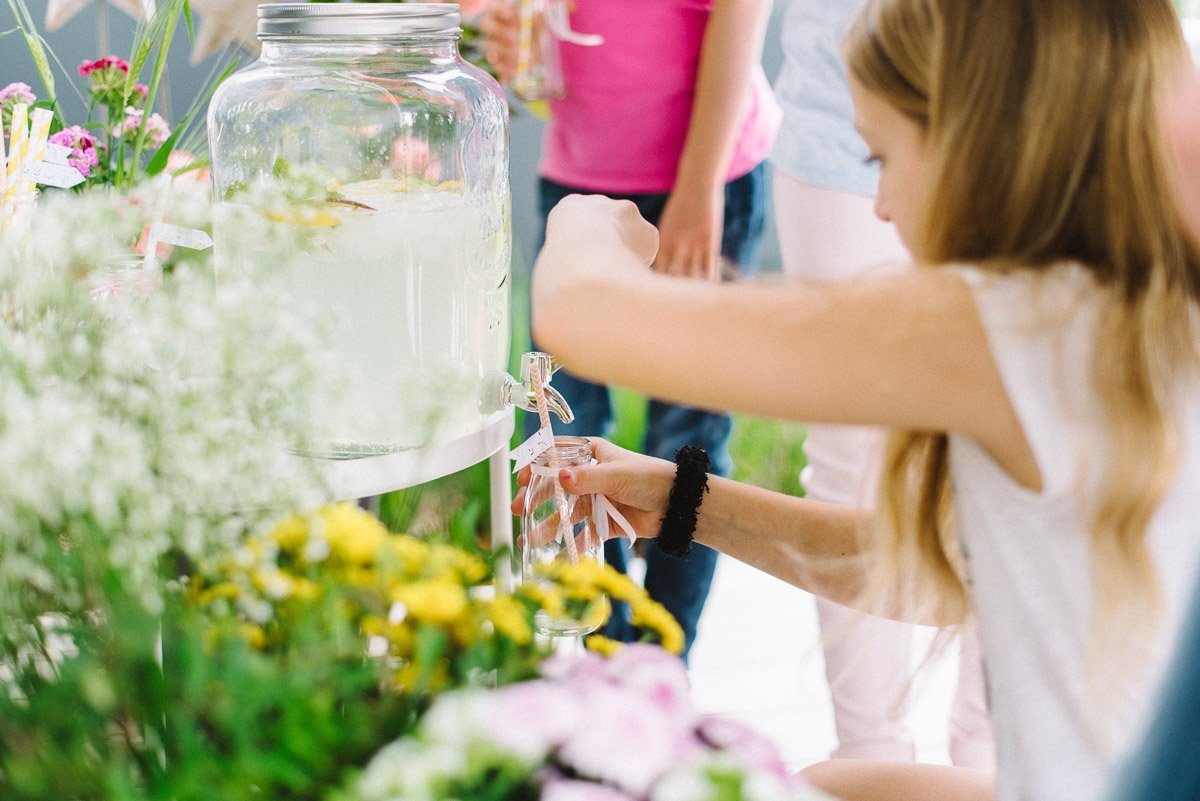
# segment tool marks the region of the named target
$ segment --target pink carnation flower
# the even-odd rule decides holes
[[[615,788],[591,782],[565,779],[556,779],[548,782],[543,786],[539,801],[634,801],[629,795]]]
[[[119,72],[123,75],[128,75],[130,67],[129,62],[114,55],[109,55],[93,61],[85,61],[78,66],[78,73],[84,78],[90,77],[94,74],[110,70],[115,70]]]
[[[0,89],[0,120],[6,133],[9,127],[14,107],[20,103],[33,104],[37,100],[28,83],[14,82]]]
[[[144,116],[144,111],[133,106],[127,106],[125,110],[125,117],[113,127],[112,132],[114,136],[132,139],[136,136]],[[164,119],[157,113],[152,113],[146,124],[146,134],[148,143],[156,147],[161,146],[171,134],[169,127]]]
[[[691,726],[697,717],[691,700],[689,679],[682,661],[655,645],[641,644],[628,644],[608,660],[604,670],[612,681],[642,696],[655,709],[680,725]]]
[[[50,136],[48,142],[72,149],[67,163],[76,168],[85,177],[89,176],[93,167],[99,166],[99,155],[95,137],[86,129],[79,126],[71,126]]]
[[[487,719],[490,739],[504,749],[520,757],[532,760],[541,760],[549,752],[567,742],[587,720],[581,715],[578,698],[571,688],[562,684],[546,681],[529,681],[512,685],[498,691]]]
[[[665,715],[648,713],[645,700],[638,693],[609,685],[593,684],[580,689],[583,703],[583,717],[586,722],[559,751],[560,761],[581,775],[611,783],[636,796],[644,796],[656,780],[670,770],[676,763],[699,750],[700,746],[690,732],[682,729]]]
[[[713,748],[730,754],[747,767],[765,772],[781,780],[790,780],[791,773],[776,744],[745,724],[722,717],[713,716],[704,718],[697,727],[697,733],[702,741]]]
[[[20,82],[14,82],[0,89],[0,103],[7,105],[15,105],[19,103],[32,104],[36,102],[36,98],[31,89],[30,85]]]

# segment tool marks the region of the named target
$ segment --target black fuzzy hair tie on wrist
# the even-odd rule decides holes
[[[685,558],[693,546],[699,510],[704,494],[709,491],[708,483],[709,455],[704,449],[684,445],[676,454],[676,475],[670,492],[666,513],[661,522],[660,532],[657,541],[660,551],[676,558]]]

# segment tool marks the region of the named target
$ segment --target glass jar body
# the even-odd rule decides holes
[[[481,399],[507,366],[510,335],[508,285],[511,251],[506,100],[498,83],[460,58],[453,35],[383,38],[311,37],[265,42],[259,62],[226,80],[209,107],[209,133],[217,210],[215,228],[218,271],[251,270],[286,294],[303,321],[321,331],[341,370],[338,403],[330,403],[310,437],[309,452],[330,457],[353,457],[421,447],[470,435],[490,423]],[[281,250],[277,243],[301,243]]]

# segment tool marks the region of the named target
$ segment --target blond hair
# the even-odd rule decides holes
[[[1145,631],[1158,605],[1157,580],[1145,537],[1150,520],[1173,482],[1180,453],[1180,429],[1171,409],[1182,366],[1198,363],[1193,314],[1200,295],[1200,261],[1173,208],[1167,148],[1159,132],[1157,112],[1162,93],[1186,56],[1178,20],[1168,0],[870,0],[847,38],[846,53],[852,79],[921,125],[929,161],[929,196],[916,257],[926,264],[969,263],[991,271],[1046,271],[1065,262],[1079,263],[1092,273],[1103,297],[1092,378],[1106,417],[1109,440],[1091,530],[1093,589],[1092,667],[1111,655],[1118,637]],[[900,595],[915,598],[915,586],[936,587],[939,618],[960,621],[968,609],[951,509],[945,433],[903,431],[890,437],[879,504],[884,544],[881,571]],[[913,583],[896,588],[897,573]]]

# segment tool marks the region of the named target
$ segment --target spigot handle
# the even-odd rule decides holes
[[[496,400],[487,400],[484,404],[486,408],[502,408],[515,406],[529,412],[537,412],[537,407],[531,376],[531,366],[537,364],[543,377],[543,384],[549,409],[565,423],[573,422],[574,415],[565,399],[559,392],[549,385],[550,378],[561,366],[551,355],[540,352],[526,352],[521,358],[521,382],[506,374],[502,374],[494,394],[490,393],[488,397]]]
[[[556,358],[546,352],[533,351],[524,353],[521,360],[521,383],[532,391],[531,367],[536,363],[545,383],[549,383],[554,373],[558,371],[561,367]]]

